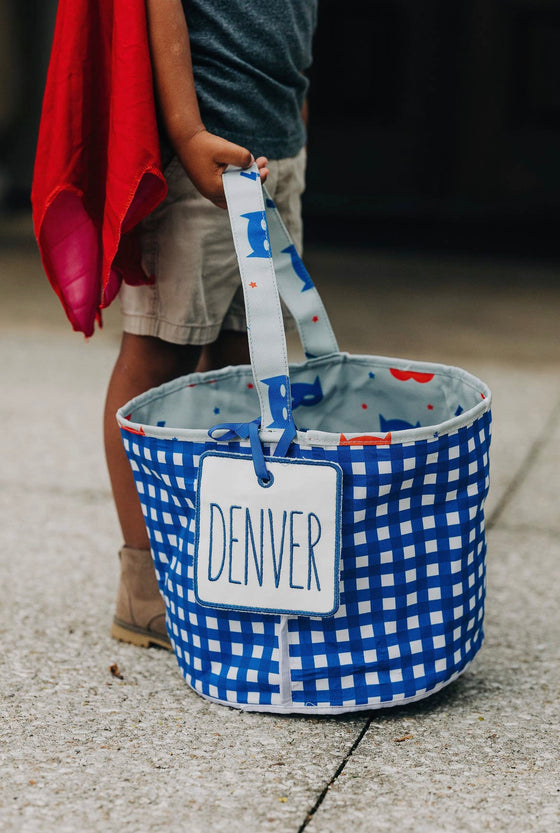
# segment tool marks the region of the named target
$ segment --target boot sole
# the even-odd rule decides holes
[[[158,647],[173,651],[169,638],[165,635],[158,635],[151,631],[146,630],[124,622],[115,618],[112,625],[111,632],[111,637],[119,641],[145,648],[154,647]]]

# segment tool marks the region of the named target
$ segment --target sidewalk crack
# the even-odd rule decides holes
[[[505,491],[486,522],[486,530],[489,531],[495,527],[509,503],[521,487],[528,472],[532,470],[537,463],[537,459],[544,447],[557,423],[560,419],[560,402],[556,402],[543,429],[535,439],[528,450],[511,480],[510,485]]]
[[[351,747],[331,778],[322,791],[297,832],[298,833],[303,833],[323,802],[329,790],[336,782],[344,770],[348,762],[358,747],[369,728],[373,720],[373,715],[367,719],[358,736],[353,743]]]

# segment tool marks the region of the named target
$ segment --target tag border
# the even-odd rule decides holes
[[[197,477],[197,487],[195,513],[194,570],[193,577],[193,590],[196,603],[207,609],[226,610],[257,614],[274,615],[303,616],[310,618],[321,619],[334,616],[340,607],[340,585],[342,538],[341,532],[342,516],[342,499],[343,495],[342,486],[343,471],[340,465],[334,461],[264,456],[265,461],[275,463],[329,467],[335,470],[336,478],[336,492],[338,511],[335,526],[335,555],[334,608],[329,612],[321,613],[288,609],[269,609],[227,604],[219,604],[203,601],[199,598],[197,585],[200,505],[200,483],[203,465],[205,458],[212,457],[228,458],[242,460],[252,464],[252,458],[250,454],[243,454],[214,450],[208,450],[200,456]]]

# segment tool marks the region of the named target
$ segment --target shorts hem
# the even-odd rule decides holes
[[[246,332],[247,329],[245,315],[240,315],[230,314],[225,317],[223,321],[221,329],[224,330],[232,330],[238,332]]]
[[[183,345],[191,345],[200,346],[212,343],[217,339],[221,329],[221,325],[192,326],[180,325],[150,317],[139,315],[123,314],[123,331],[130,334],[155,337],[167,342]]]

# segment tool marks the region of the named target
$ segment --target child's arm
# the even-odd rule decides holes
[[[250,151],[206,131],[201,118],[194,84],[188,31],[181,0],[146,0],[151,53],[156,87],[165,127],[176,153],[190,178],[201,194],[220,207],[226,207],[221,175],[229,164],[244,168],[250,166],[253,160]],[[268,173],[265,157],[260,157],[257,161],[263,181]]]

